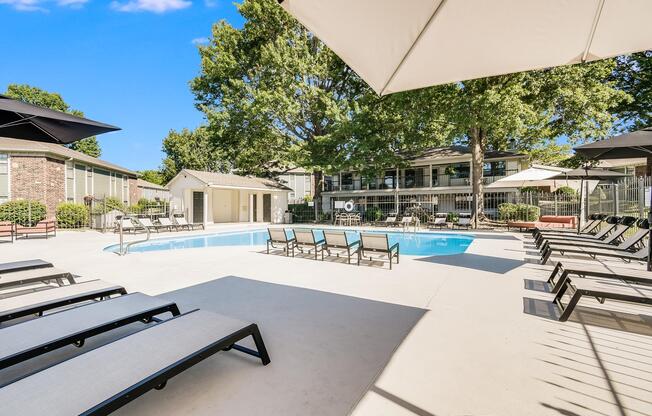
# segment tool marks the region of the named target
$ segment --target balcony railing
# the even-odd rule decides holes
[[[395,189],[398,180],[398,189],[410,189],[448,187],[456,187],[471,186],[471,179],[463,174],[459,175],[436,175],[432,177],[432,183],[429,175],[407,175],[398,177],[376,178],[358,178],[344,182],[340,185],[337,180],[327,181],[324,187],[324,191],[347,191],[372,190]],[[483,176],[483,183],[487,185],[517,172],[515,169],[508,171],[504,171],[503,174],[496,174],[492,176]]]

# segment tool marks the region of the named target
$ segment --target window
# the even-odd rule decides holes
[[[506,161],[494,161],[492,162],[485,162],[483,169],[483,176],[487,177],[492,176],[505,176],[506,168]]]
[[[470,163],[460,163],[458,164],[454,164],[447,167],[446,171],[448,175],[449,175],[451,179],[465,179],[470,177]]]
[[[406,188],[423,187],[424,179],[424,168],[412,168],[410,169],[406,169],[404,175],[405,173],[404,187]]]
[[[65,166],[66,172],[66,201],[75,201],[75,185],[74,166],[72,161],[67,161]]]
[[[396,186],[396,170],[387,170],[384,177],[383,182],[382,188],[385,189],[394,189]]]
[[[7,154],[0,154],[0,204],[9,200],[9,162]]]
[[[346,172],[348,173],[342,173],[341,176],[342,185],[342,189],[350,190],[353,189],[353,173]]]
[[[439,173],[440,175],[439,169],[441,169],[437,167],[433,167],[431,171],[432,179],[432,186],[434,187],[439,186]]]
[[[122,175],[122,191],[123,203],[127,204],[128,206],[129,202],[129,183],[128,178],[126,175]]]

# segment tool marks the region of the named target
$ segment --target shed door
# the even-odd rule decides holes
[[[266,222],[271,222],[271,194],[263,194],[263,221]]]
[[[204,193],[202,192],[193,191],[193,217],[192,222],[203,222],[204,218]]]

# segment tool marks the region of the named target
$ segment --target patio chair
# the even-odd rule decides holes
[[[550,236],[550,237],[557,236],[586,235],[596,235],[604,221],[608,216],[604,214],[591,214],[589,217],[589,222],[582,227],[579,233],[573,229],[555,229],[551,230],[547,229],[534,228],[532,231],[535,238],[539,235]]]
[[[559,252],[562,256],[568,253],[586,255],[594,259],[598,257],[604,257],[617,258],[623,260],[624,262],[639,261],[647,261],[648,251],[646,245],[634,252],[625,250],[600,248],[566,247],[550,247],[550,245],[542,255],[540,262],[542,264],[546,264],[553,252]]]
[[[81,348],[86,339],[132,323],[142,321],[149,322],[158,315],[169,313],[175,316],[180,314],[178,307],[174,302],[140,293],[133,293],[102,301],[90,303],[47,315],[40,318],[19,323],[0,330],[0,370],[71,344]]]
[[[179,216],[174,215],[173,219],[178,227],[181,229],[194,230],[200,228],[203,230],[205,228],[203,223],[189,223],[183,215]]]
[[[428,223],[428,227],[431,228],[437,227],[441,229],[441,228],[448,227],[447,218],[448,217],[447,213],[437,213],[433,216],[431,216],[431,220]]]
[[[348,262],[350,265],[352,255],[357,254],[360,246],[360,241],[358,240],[349,243],[346,232],[333,230],[324,230],[324,239],[325,241],[323,249],[327,254],[327,256],[332,256],[335,252],[335,256],[339,258],[341,253],[346,254]],[[357,264],[360,264],[359,260],[361,259],[357,255]]]
[[[314,230],[306,229],[292,229],[295,237],[295,243],[298,250],[302,253],[306,250],[309,254],[314,250],[314,256],[316,260],[318,257],[318,253],[321,252],[323,261],[324,257],[324,239],[317,240],[314,234]]]
[[[599,263],[575,263],[558,261],[546,282],[553,286],[551,293],[557,293],[559,290],[571,276],[576,276],[579,278],[601,278],[621,280],[630,282],[646,284],[652,284],[652,274],[646,270],[609,266]]]
[[[45,261],[41,259],[32,259],[28,260],[18,261],[4,263],[0,263],[0,274],[19,271],[34,269],[40,268],[53,267],[53,264]]]
[[[151,231],[155,231],[155,232],[159,233],[160,229],[165,228],[165,226],[161,225],[154,224],[150,218],[148,217],[145,217],[141,218],[136,218],[136,220],[139,224],[142,227]]]
[[[51,282],[55,282],[60,286],[64,286],[64,281],[66,281],[70,284],[74,284],[75,280],[71,273],[54,267],[31,269],[5,273],[0,274],[0,289],[4,289],[36,283],[42,283],[47,284]]]
[[[368,257],[369,261],[373,260],[372,255],[377,254],[388,257],[390,271],[392,268],[392,260],[395,256],[397,265],[400,259],[399,248],[399,243],[395,243],[394,245],[390,246],[388,234],[372,233],[360,233],[360,247],[358,252],[360,258]]]
[[[69,415],[109,414],[151,390],[164,388],[169,379],[221,351],[235,350],[259,358],[264,366],[269,364],[270,360],[258,326],[206,311],[197,310],[151,325],[137,332],[22,378],[0,389],[0,400],[4,414],[27,416],[42,415],[45,409],[56,409],[58,414]],[[252,336],[256,350],[240,346],[237,342]]]
[[[553,304],[557,305],[561,310],[559,321],[567,321],[579,301],[585,296],[594,297],[602,304],[608,299],[629,302],[652,305],[652,286],[626,282],[622,281],[595,279],[587,279],[573,280],[567,279],[557,292],[553,300]],[[569,301],[565,304],[563,302],[563,296],[567,293],[571,296]]]
[[[134,225],[133,221],[130,217],[123,216],[116,219],[115,227],[114,232],[119,233],[122,226],[123,233],[135,233],[139,230],[143,230],[143,227]]]
[[[559,236],[553,237],[543,237],[538,240],[538,248],[547,242],[552,243],[563,242],[567,242],[571,243],[576,242],[607,242],[610,244],[617,244],[625,233],[634,225],[637,223],[637,219],[629,216],[623,216],[625,217],[620,217],[614,227],[610,229],[612,231],[599,238],[592,238],[594,237],[589,235],[583,236],[577,235],[566,237]],[[603,233],[600,233],[595,236],[596,237]]]
[[[165,228],[169,231],[176,231],[178,230],[178,226],[171,221],[170,218],[166,217],[160,217],[158,220],[161,227],[161,228]]]
[[[354,226],[360,226],[362,223],[361,213],[355,213],[353,214],[349,214],[349,225]]]
[[[276,249],[281,247],[288,257],[291,253],[293,258],[295,255],[295,250],[297,242],[295,237],[288,237],[285,228],[268,228],[269,238],[266,243],[267,254],[270,254],[270,247]],[[280,247],[274,246],[276,244],[280,245]]]
[[[464,227],[468,230],[471,225],[471,214],[469,213],[459,213],[458,215],[458,219],[457,221],[453,223],[453,229],[456,225],[459,228]]]
[[[11,243],[12,242],[13,243],[15,236],[15,228],[13,223],[9,221],[0,221],[0,237],[9,237]]]
[[[40,316],[45,312],[53,309],[93,300],[107,298],[114,295],[123,295],[127,293],[123,287],[99,280],[93,280],[84,282],[25,293],[0,299],[0,323],[14,319],[35,314]]]
[[[610,216],[605,219],[607,226],[600,229],[600,231],[595,234],[582,234],[580,235],[571,233],[567,236],[556,236],[554,237],[574,241],[597,241],[604,240],[607,236],[618,228],[621,217]],[[546,238],[544,234],[538,234],[535,238],[535,244],[537,248],[541,246]]]
[[[619,242],[622,237],[622,234],[613,233],[606,239],[602,241],[578,242],[580,241],[550,240],[545,240],[540,250],[543,254],[547,247],[552,245],[554,247],[567,246],[591,248],[599,248],[635,251],[640,244],[648,235],[649,231],[649,227],[647,219],[637,220],[638,228],[632,235],[621,242]]]
[[[403,216],[401,219],[400,223],[404,231],[405,230],[411,226],[409,225],[415,224],[415,230],[416,228],[416,223],[414,217],[410,216]]]
[[[397,221],[397,216],[395,215],[390,215],[383,221],[378,224],[384,226],[389,227],[394,227],[399,224]]]

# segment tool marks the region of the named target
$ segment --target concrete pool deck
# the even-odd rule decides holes
[[[122,257],[101,250],[117,241],[116,235],[87,232],[60,232],[54,239],[18,241],[13,244],[0,244],[0,262],[39,257],[52,261],[56,266],[88,278],[99,278],[125,286],[128,290],[156,295],[231,276],[426,309],[426,313],[403,341],[379,376],[370,382],[369,388],[353,411],[352,415],[502,415],[652,415],[652,325],[649,308],[611,302],[601,305],[591,299],[587,300],[569,322],[561,323],[547,317],[550,294],[536,289],[550,268],[534,264],[530,246],[525,234],[480,232],[465,254],[423,258],[405,256],[394,269],[353,265],[261,254],[262,247],[219,247],[130,254]],[[205,401],[228,399],[202,394],[201,390],[187,386],[185,393],[165,403],[188,414],[209,414]],[[138,406],[126,406],[119,414],[148,414],[148,403],[166,394],[166,390],[152,392],[139,399]],[[252,228],[246,224],[210,227],[205,233]],[[333,414],[328,407],[318,414]]]

